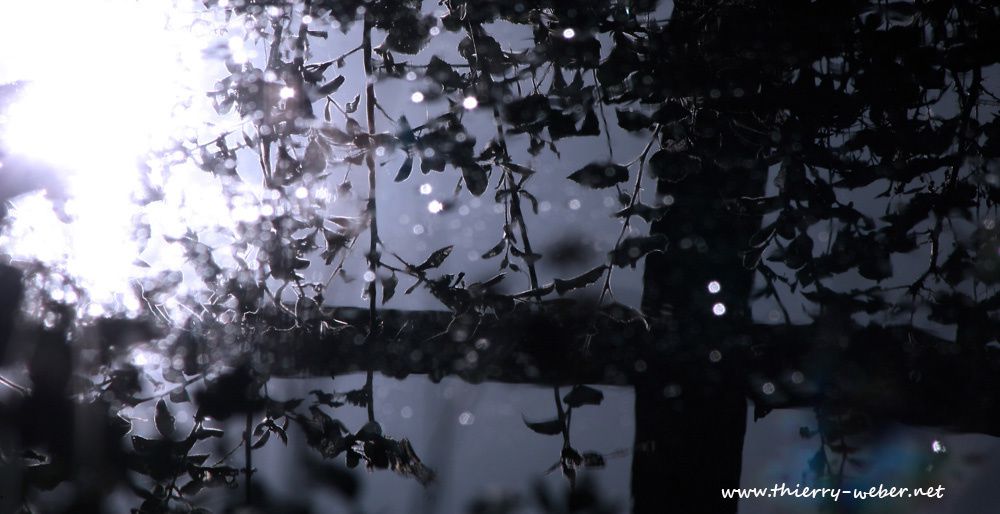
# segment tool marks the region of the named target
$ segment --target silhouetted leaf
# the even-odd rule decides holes
[[[165,366],[162,368],[161,375],[165,381],[177,384],[184,383],[186,379],[183,372],[170,366]]]
[[[554,290],[554,282],[542,286],[518,293],[514,294],[513,297],[518,298],[541,297],[546,295],[550,293]],[[514,266],[511,264],[512,270]]]
[[[335,78],[322,86],[318,89],[319,96],[326,96],[334,93],[341,87],[345,80],[344,75],[340,75]]]
[[[564,403],[570,407],[576,408],[585,405],[599,405],[605,397],[601,391],[585,385],[576,385],[563,399]]]
[[[528,428],[537,433],[548,435],[557,435],[562,433],[563,429],[563,424],[561,420],[557,418],[552,420],[539,422],[530,422],[525,419],[522,420]]]
[[[272,432],[268,431],[264,431],[259,437],[251,446],[252,449],[257,449],[261,448],[266,445]]]
[[[483,259],[487,259],[495,257],[499,255],[506,249],[507,245],[507,239],[501,239],[496,245],[486,252],[480,257]]]
[[[667,244],[666,237],[662,234],[655,234],[651,236],[642,236],[626,238],[618,247],[609,254],[610,260],[613,265],[620,267],[628,266],[635,267],[639,259],[652,252],[661,252],[666,250]]]
[[[509,247],[512,254],[520,258],[529,264],[535,263],[543,257],[541,254],[535,253],[527,253],[522,251],[515,246],[512,245]]]
[[[347,431],[341,422],[333,419],[316,406],[311,406],[309,410],[311,417],[296,416],[292,419],[299,424],[306,436],[306,441],[309,446],[317,450],[325,458],[333,458],[346,450],[349,443],[343,436]]]
[[[475,41],[468,37],[464,38],[459,44],[458,51],[472,65],[478,69],[487,69],[490,73],[499,74],[503,72],[507,67],[507,60],[503,52],[499,43],[492,37],[483,33],[477,34]]]
[[[200,391],[196,394],[196,398],[200,414],[214,418],[223,420],[235,413],[252,412],[264,406],[259,393],[259,385],[254,378],[250,369],[244,365],[222,375],[215,380],[209,383],[205,390]]]
[[[460,75],[454,70],[452,66],[436,56],[432,56],[429,61],[426,71],[427,77],[441,85],[446,90],[454,90],[463,87],[463,81]]]
[[[592,163],[570,174],[568,178],[586,187],[597,189],[610,187],[622,182],[628,180],[629,173],[627,168],[620,165],[609,163]]]
[[[560,296],[572,290],[588,286],[598,280],[607,269],[607,265],[600,265],[583,274],[566,280],[554,279],[554,288]]]
[[[162,399],[157,401],[155,408],[155,416],[154,420],[157,431],[164,437],[169,439],[173,437],[175,433],[175,418],[170,412],[164,400]]]
[[[615,213],[615,216],[625,218],[635,215],[640,217],[647,222],[659,221],[666,213],[670,208],[667,206],[652,207],[637,201],[636,203]]]
[[[665,180],[669,182],[679,182],[688,176],[699,172],[701,168],[701,163],[699,159],[687,153],[675,153],[664,150],[659,150],[651,156],[648,163],[651,176],[657,179]]]
[[[370,401],[370,395],[366,389],[362,388],[349,391],[344,394],[344,398],[349,404],[360,407],[366,407]]]
[[[273,423],[273,420],[270,428],[272,432],[278,435],[281,440],[283,444],[287,446],[288,442],[288,438],[286,430],[288,425],[288,419],[286,416],[284,426],[279,426]]]
[[[628,110],[618,109],[616,112],[619,126],[628,131],[636,131],[648,129],[652,126],[652,119],[648,116],[640,112]]]
[[[577,132],[577,135],[582,136],[596,136],[601,134],[600,124],[597,113],[595,109],[589,109],[586,113],[584,120]]]
[[[325,154],[316,140],[312,140],[307,146],[302,163],[302,168],[303,172],[318,175],[322,173],[326,167],[326,158]]]
[[[586,452],[582,454],[583,460],[583,465],[588,468],[603,468],[606,464],[604,456],[599,453],[595,452]]]
[[[336,144],[348,144],[353,141],[353,137],[345,132],[333,126],[324,125],[320,128],[320,132],[332,142]]]
[[[463,177],[465,181],[466,185],[470,192],[477,196],[482,195],[485,191],[488,185],[488,176],[486,171],[483,167],[476,164],[470,164],[461,167]]]
[[[425,271],[439,267],[447,258],[453,250],[453,246],[448,246],[437,250],[430,255],[424,262],[414,267],[418,271]]]
[[[394,271],[390,275],[382,279],[382,303],[383,305],[393,297],[398,283],[398,279]]]
[[[345,106],[345,112],[349,114],[356,112],[358,108],[360,101],[360,95],[356,95],[354,99]]]
[[[190,397],[188,392],[186,388],[181,387],[172,391],[169,395],[170,401],[173,403],[181,403],[190,402]]]
[[[226,433],[222,430],[213,428],[205,427],[199,427],[194,433],[195,439],[201,440],[213,437],[223,437]]]
[[[390,26],[386,26],[387,33],[384,45],[394,51],[406,54],[416,54],[426,45],[430,35],[430,29],[436,25],[437,18],[433,16],[420,16],[418,9],[396,9]]]
[[[414,162],[412,155],[408,154],[400,167],[394,179],[395,182],[401,182],[405,180],[409,177],[412,171]]]

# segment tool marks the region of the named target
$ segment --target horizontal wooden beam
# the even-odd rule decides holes
[[[641,321],[618,322],[627,312],[610,313],[584,309],[557,303],[527,306],[501,316],[454,315],[450,312],[382,310],[379,314],[382,329],[370,345],[366,343],[367,309],[334,308],[325,315],[345,323],[335,330],[320,330],[319,324],[290,331],[275,332],[262,350],[274,376],[328,376],[371,369],[391,378],[423,373],[435,380],[451,375],[475,383],[487,381],[549,385],[593,384],[630,385],[642,374],[655,374],[666,388],[721,367],[737,370],[748,396],[762,409],[822,406],[858,409],[876,417],[912,424],[942,426],[957,430],[1000,434],[1000,359],[988,352],[970,349],[926,331],[908,326],[863,327],[846,324],[774,325],[754,324],[735,331],[724,341],[687,343],[675,340],[666,324],[647,327]]]

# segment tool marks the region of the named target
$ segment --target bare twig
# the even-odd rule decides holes
[[[3,385],[17,392],[23,396],[27,396],[30,392],[29,389],[14,382],[1,375],[0,376],[0,385]]]
[[[252,466],[252,445],[251,441],[253,426],[253,413],[249,411],[246,415],[244,436],[243,441],[245,465],[244,471],[245,475],[246,501],[248,505],[252,503],[252,475],[253,471]]]

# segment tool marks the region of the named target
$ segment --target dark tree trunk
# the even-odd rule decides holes
[[[722,500],[721,489],[739,487],[747,410],[746,375],[736,355],[745,354],[752,324],[749,301],[755,272],[745,267],[741,255],[753,233],[760,229],[761,217],[740,215],[734,207],[736,198],[762,196],[768,171],[767,149],[734,131],[734,125],[755,126],[775,117],[766,105],[755,104],[746,94],[728,96],[734,91],[757,92],[782,77],[780,68],[759,61],[744,50],[767,38],[775,23],[765,4],[711,0],[678,0],[665,32],[654,38],[657,53],[666,57],[648,72],[668,86],[661,93],[651,89],[650,94],[679,99],[692,110],[692,117],[662,128],[662,146],[682,151],[701,164],[698,172],[658,183],[658,194],[673,201],[670,212],[650,229],[667,237],[669,251],[647,256],[644,280],[643,311],[668,330],[638,351],[644,361],[636,378],[636,450],[633,463],[632,491],[635,513],[736,513],[737,500]]]
[[[750,320],[749,297],[754,272],[744,269],[738,256],[752,232],[759,228],[759,218],[740,217],[727,208],[726,199],[760,192],[767,169],[762,164],[750,169],[706,170],[675,185],[660,184],[659,193],[676,198],[671,214],[652,226],[652,232],[668,236],[669,252],[648,256],[644,278],[643,309],[648,315],[664,319],[679,349],[667,355],[666,337],[657,338],[640,352],[645,370],[636,377],[636,434],[632,484],[634,513],[715,513],[736,512],[736,500],[723,500],[719,489],[738,487],[747,410],[743,378],[733,364],[733,349],[745,343]],[[713,294],[707,287],[714,281],[721,289]],[[712,312],[717,304],[725,306],[725,313]]]
[[[664,381],[653,378],[636,384],[635,395],[636,448],[632,464],[633,513],[736,513],[737,501],[722,499],[719,489],[739,486],[746,413],[746,400],[742,391],[690,382],[683,385],[688,390],[673,399],[664,395]]]

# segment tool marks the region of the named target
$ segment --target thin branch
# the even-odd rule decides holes
[[[245,429],[243,441],[245,465],[244,471],[245,475],[246,501],[248,505],[252,503],[252,475],[253,471],[252,466],[252,446],[251,439],[252,435],[253,413],[247,411],[245,423]]]
[[[605,105],[600,83],[599,83],[595,68],[592,72],[596,90],[598,95],[598,102],[600,114],[604,128],[604,133],[609,154],[609,159],[613,159],[614,155],[613,151],[613,147],[610,134],[610,129],[605,112]]]
[[[365,394],[367,397],[366,399],[368,422],[375,422],[374,405],[373,383],[374,379],[374,371],[370,368],[366,374],[366,382],[364,388]]]
[[[930,234],[931,252],[927,269],[910,285],[909,289],[911,296],[916,296],[920,290],[924,288],[924,284],[928,277],[932,275],[937,275],[939,271],[939,241],[942,228],[943,216],[935,215],[935,225]]]
[[[376,275],[379,270],[380,257],[378,249],[379,239],[378,235],[377,212],[376,166],[373,151],[367,151],[365,157],[368,174],[369,195],[367,205],[369,220],[370,241],[368,256],[368,271],[372,274],[367,290],[369,304],[368,308],[369,318],[367,341],[370,350],[375,343],[378,326],[377,299],[377,282]],[[363,61],[366,80],[365,102],[367,129],[370,136],[376,133],[375,113],[376,101],[373,69],[371,32],[373,28],[373,18],[366,12],[363,31]],[[367,412],[369,422],[375,422],[373,384],[374,378],[373,369],[369,366],[366,376],[365,391],[367,398]]]
[[[355,53],[364,49],[364,45],[360,45],[354,48],[335,58],[325,61],[317,63],[310,63],[307,67],[317,67],[328,66],[333,64]]]
[[[631,162],[625,166],[630,166],[638,161],[639,165],[630,198],[628,208],[634,207],[639,201],[641,190],[642,179],[647,155],[656,141],[661,127],[657,125],[649,141],[641,153]],[[599,299],[598,304],[603,304],[606,294],[610,292],[610,283],[614,267],[613,265],[609,265]],[[631,225],[632,214],[625,218],[624,223],[616,241],[615,250],[620,246]],[[588,335],[588,344],[590,338]]]
[[[205,377],[201,373],[195,376],[186,380],[182,383],[170,389],[163,392],[146,397],[134,399],[134,401],[139,402],[135,405],[162,398],[182,389],[184,389],[194,383]],[[1,380],[4,377],[0,377]]]
[[[225,454],[211,466],[216,467],[224,463],[227,459],[233,455],[241,448],[245,446],[245,442],[241,437],[240,443]]]
[[[370,220],[369,227],[370,239],[368,257],[368,271],[375,275],[378,271],[379,260],[378,246],[379,240],[378,233],[377,212],[376,165],[373,152],[366,152],[365,160],[368,171],[368,184],[369,188],[367,204],[367,214]],[[373,21],[370,16],[366,16],[364,24],[363,41],[363,55],[366,84],[365,100],[367,128],[369,135],[374,135],[376,131],[375,118],[375,107],[376,103],[373,76],[371,32],[373,28]],[[373,337],[377,327],[377,282],[373,279],[368,283],[369,315],[369,338]]]
[[[510,201],[511,217],[517,223],[527,258],[523,259],[528,269],[530,288],[536,290],[539,286],[538,277],[533,258],[534,254],[530,241],[526,224],[521,207],[519,193],[520,187],[515,180],[511,171],[507,167],[502,167],[504,180],[510,192],[509,197]],[[503,158],[507,163],[511,161],[503,130],[499,111],[496,102],[492,102],[493,116],[497,134],[497,141],[503,154]],[[482,58],[478,51],[475,27],[468,23],[466,28],[473,46],[480,75],[488,82],[492,84],[492,77],[486,68]]]
[[[30,392],[29,389],[14,382],[1,375],[0,376],[0,385],[3,385],[17,392],[23,396],[27,396]]]

